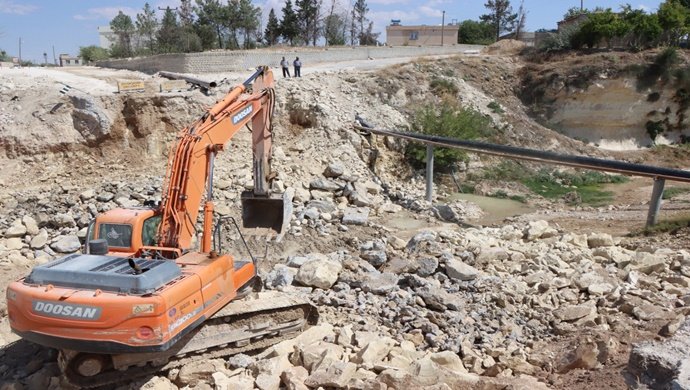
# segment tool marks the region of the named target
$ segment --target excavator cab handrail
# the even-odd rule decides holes
[[[229,220],[233,223],[253,263],[256,267],[256,259],[249,247],[241,231],[241,230],[234,217],[228,216],[218,218],[213,234],[213,249],[217,254],[223,253],[222,244],[222,229],[221,231],[222,224],[225,220]]]

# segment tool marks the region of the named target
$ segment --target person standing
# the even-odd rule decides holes
[[[290,77],[289,68],[289,64],[285,57],[282,57],[280,64],[282,68],[283,77]]]
[[[297,77],[301,77],[301,67],[302,65],[300,60],[299,59],[297,56],[293,63],[294,69],[294,76]]]

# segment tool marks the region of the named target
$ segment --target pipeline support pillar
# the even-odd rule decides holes
[[[661,207],[663,194],[664,192],[665,180],[660,178],[655,178],[654,181],[652,196],[650,203],[647,220],[646,227],[651,227],[657,224],[658,220],[658,215]]]
[[[434,158],[433,147],[431,144],[427,144],[426,151],[426,200],[432,203],[433,191],[433,174]]]

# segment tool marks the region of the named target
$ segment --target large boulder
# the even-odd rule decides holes
[[[303,285],[324,289],[328,289],[334,285],[338,278],[339,273],[342,269],[342,265],[338,262],[333,260],[313,260],[303,264],[300,268],[295,278],[295,280]]]
[[[633,346],[628,363],[628,371],[642,383],[656,389],[690,389],[690,320],[687,320],[671,338],[661,342],[655,341],[646,341]]]
[[[21,220],[17,219],[5,232],[5,237],[9,238],[18,237],[23,237],[27,232],[27,228],[22,224]]]
[[[475,279],[480,273],[480,271],[473,267],[458,260],[453,259],[446,263],[446,274],[453,279],[461,281],[469,281]]]
[[[60,237],[57,241],[50,245],[52,249],[59,253],[71,253],[76,251],[80,249],[81,245],[79,238],[75,235],[64,236]]]

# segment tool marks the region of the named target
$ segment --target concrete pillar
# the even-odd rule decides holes
[[[649,208],[646,226],[649,227],[656,225],[658,221],[658,215],[661,207],[663,194],[664,192],[665,180],[660,178],[655,178],[654,183],[652,195]]]
[[[427,143],[426,156],[427,159],[426,164],[426,200],[430,202],[432,201],[433,193],[433,171],[434,159],[433,146]]]

